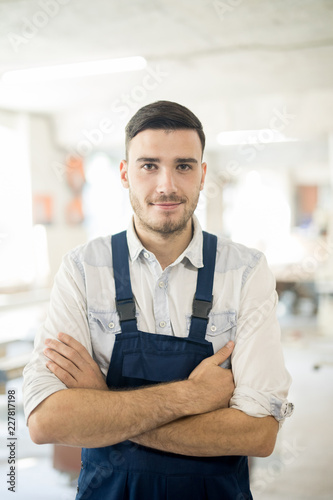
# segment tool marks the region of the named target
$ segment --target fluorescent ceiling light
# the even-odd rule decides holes
[[[75,78],[89,76],[131,71],[141,70],[147,65],[147,61],[141,56],[129,57],[76,63],[50,66],[38,67],[9,71],[2,75],[2,81],[5,83],[35,83],[53,80]]]
[[[260,130],[253,130],[233,131],[223,132],[217,135],[217,140],[220,144],[225,146],[228,145],[254,144],[261,143],[271,143],[284,142],[295,141],[298,139],[290,138],[286,137],[283,133],[275,129],[262,129]]]

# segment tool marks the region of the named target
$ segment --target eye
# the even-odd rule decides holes
[[[155,169],[156,167],[156,165],[152,164],[145,164],[141,167],[144,169],[148,171],[151,171]]]
[[[182,171],[187,171],[192,169],[192,167],[190,165],[186,164],[179,164],[177,168]]]

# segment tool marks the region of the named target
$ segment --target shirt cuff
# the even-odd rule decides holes
[[[278,421],[282,421],[286,418],[292,415],[292,414],[294,410],[294,404],[286,400],[282,400],[282,401],[274,397],[271,397],[271,415],[275,417]]]
[[[257,391],[248,387],[237,387],[230,401],[230,407],[242,411],[250,416],[257,417],[273,416],[281,425],[285,418],[290,416],[293,413],[294,405],[285,399],[281,399],[276,397],[271,394]]]
[[[45,390],[45,386],[40,385],[40,389],[34,387],[34,391],[30,394],[25,396],[24,392],[24,388],[23,386],[24,406],[24,413],[26,425],[28,425],[28,419],[32,411],[43,401],[48,397],[58,391],[67,389],[66,385],[59,381],[55,384],[48,385]]]

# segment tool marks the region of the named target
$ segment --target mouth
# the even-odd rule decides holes
[[[174,210],[179,207],[182,203],[183,202],[174,203],[174,202],[172,203],[151,203],[151,205],[162,210]]]

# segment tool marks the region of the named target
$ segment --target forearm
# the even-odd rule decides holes
[[[52,443],[86,447],[100,447],[114,444],[143,433],[181,417],[203,411],[199,407],[195,408],[190,388],[190,380],[129,391],[108,391],[88,389],[72,389],[62,390],[53,394],[44,400],[30,415],[28,423],[31,437],[33,441],[39,444]]]
[[[133,390],[108,390],[104,380],[101,382],[99,368],[86,350],[73,338],[65,334],[60,334],[63,341],[59,343],[52,341],[48,344],[47,354],[50,360],[47,367],[69,388],[54,393],[37,406],[30,416],[28,422],[31,438],[37,444],[54,443],[85,447],[103,447],[123,441],[145,433],[163,425],[186,416],[202,414],[226,406],[234,389],[231,371],[219,367],[230,356],[234,344],[229,343],[212,356],[203,360],[190,375],[189,379],[177,382],[156,385]]]
[[[183,418],[136,437],[132,441],[145,446],[168,452],[191,456],[222,456],[235,455],[258,456],[267,456],[271,454],[274,448],[278,427],[277,421],[272,417],[255,418],[247,415],[241,411],[229,408],[223,408],[212,412]]]

